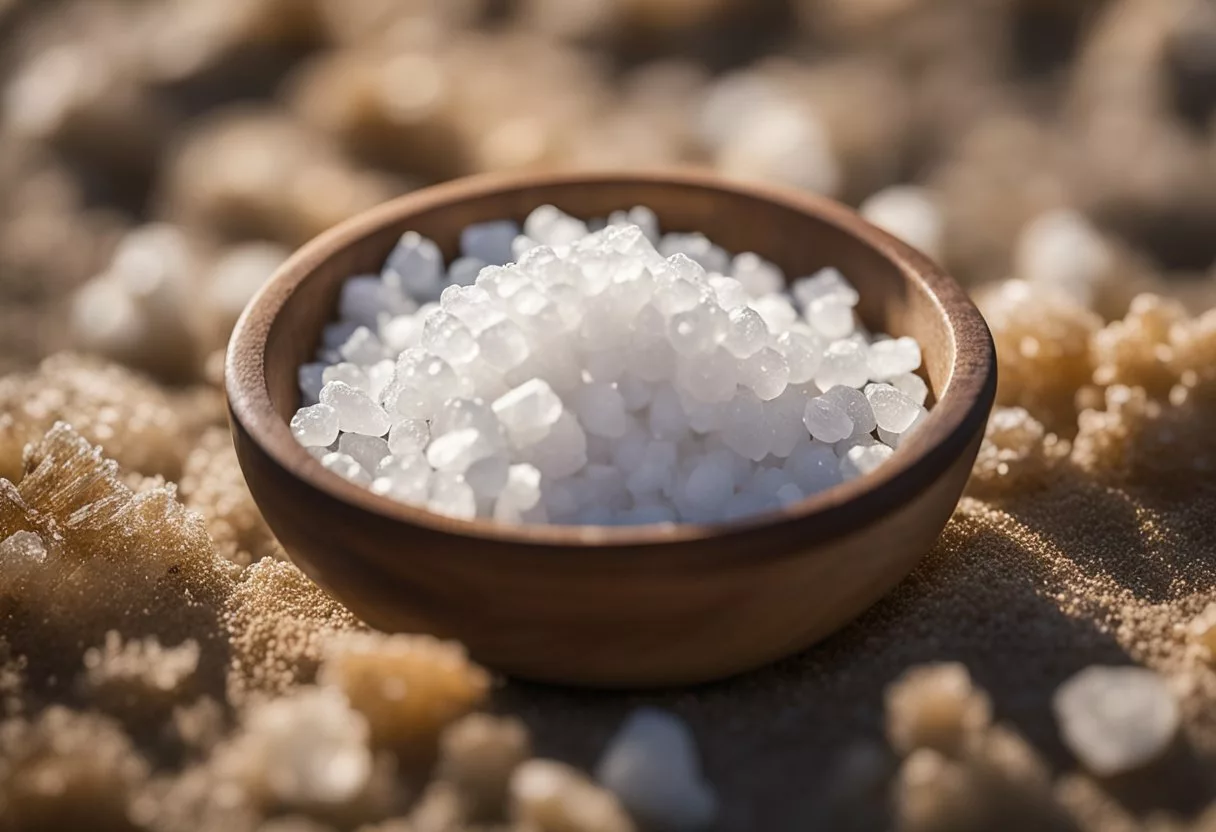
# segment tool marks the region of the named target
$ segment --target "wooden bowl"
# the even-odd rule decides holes
[[[470,179],[419,191],[365,213],[312,241],[286,263],[252,301],[234,330],[228,353],[226,376],[234,443],[249,486],[268,523],[296,564],[369,624],[387,631],[427,632],[464,641],[474,657],[496,669],[530,679],[611,687],[637,687],[701,682],[748,670],[808,647],[854,618],[902,579],[933,543],[956,505],[976,455],[996,386],[994,347],[985,323],[962,289],[925,257],[827,199],[765,186],[729,183],[701,173],[667,172],[655,174],[535,175]],[[473,222],[524,216],[546,202],[585,218],[644,203],[656,212],[664,230],[700,230],[731,251],[755,250],[797,277],[831,264],[845,272],[861,292],[860,316],[870,328],[918,338],[935,403],[920,429],[877,471],[769,515],[726,524],[620,528],[542,526],[516,527],[451,519],[380,497],[327,471],[294,440],[287,423],[298,405],[297,366],[312,359],[323,326],[333,318],[341,284],[350,275],[377,271],[401,234],[410,229],[435,239],[452,257],[462,228]]]

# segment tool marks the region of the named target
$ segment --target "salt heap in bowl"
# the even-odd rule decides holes
[[[781,269],[752,252],[732,256],[701,234],[660,234],[654,213],[642,206],[589,224],[544,205],[519,226],[507,220],[471,225],[461,235],[461,256],[446,266],[437,244],[411,231],[403,236],[379,275],[354,275],[342,287],[338,321],[325,327],[317,361],[298,368],[303,405],[291,422],[293,434],[331,471],[389,497],[459,519],[490,518],[501,522],[617,525],[721,522],[770,511],[872,470],[885,461],[925,416],[926,385],[917,374],[922,354],[915,339],[869,335],[856,320],[857,290],[834,268],[794,280],[789,292]]]

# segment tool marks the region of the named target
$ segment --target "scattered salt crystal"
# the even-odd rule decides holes
[[[688,832],[707,828],[716,820],[717,801],[713,790],[703,777],[692,733],[679,718],[667,712],[652,708],[642,708],[633,712],[610,742],[596,769],[596,778],[616,795],[629,813],[646,828]]]
[[[323,403],[300,408],[292,419],[290,425],[293,435],[302,445],[315,447],[331,445],[338,437],[339,423],[337,411],[332,407]]]
[[[317,362],[299,368],[302,408],[293,419],[293,434],[329,468],[384,495],[463,519],[484,515],[508,523],[586,523],[715,522],[778,509],[877,467],[924,418],[927,388],[917,375],[921,350],[913,339],[871,335],[854,316],[859,294],[837,270],[825,269],[786,288],[782,270],[751,252],[733,258],[701,233],[660,234],[653,212],[640,206],[588,224],[548,205],[529,214],[522,231],[509,221],[482,223],[464,229],[460,257],[445,267],[436,244],[417,234],[404,234],[380,275],[356,275],[343,286],[337,322],[325,326]]]
[[[0,565],[5,565],[11,568],[16,567],[24,563],[40,563],[46,560],[47,553],[43,540],[36,532],[23,530],[15,532],[6,538],[0,541]]]
[[[1073,676],[1058,688],[1053,698],[1053,708],[1064,742],[1090,771],[1101,776],[1111,776],[1143,767],[1163,754],[1176,735],[1180,719],[1178,702],[1164,680],[1155,672],[1146,668],[1091,666]]]
[[[320,394],[321,403],[328,405],[336,411],[340,430],[372,436],[384,436],[391,426],[387,413],[364,392],[340,381],[326,383]]]

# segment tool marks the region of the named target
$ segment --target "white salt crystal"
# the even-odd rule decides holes
[[[692,734],[679,718],[667,712],[652,708],[641,708],[633,712],[610,742],[596,769],[596,778],[616,795],[632,816],[646,828],[691,832],[711,827],[717,815],[717,800],[712,788],[704,779]]]
[[[426,458],[429,464],[437,470],[462,474],[475,462],[493,453],[494,446],[484,433],[477,429],[471,427],[454,430],[441,434],[432,440],[426,451]]]
[[[621,395],[627,412],[635,412],[649,404],[652,396],[652,387],[632,373],[627,372],[621,374],[617,381],[617,388]]]
[[[364,392],[340,381],[333,381],[325,385],[320,394],[321,403],[331,406],[337,413],[340,429],[346,432],[360,433],[370,436],[384,436],[392,426],[387,413]]]
[[[793,283],[791,291],[795,299],[805,311],[816,301],[832,300],[849,307],[856,306],[860,298],[859,294],[849,281],[836,268],[825,268],[811,276],[800,278]]]
[[[819,441],[812,441],[799,446],[790,454],[783,468],[788,477],[807,495],[820,492],[839,484],[842,480],[839,468],[839,462],[832,447]]]
[[[928,385],[921,377],[913,373],[906,373],[890,378],[889,383],[898,389],[918,404],[923,406],[928,396]]]
[[[740,383],[748,387],[763,401],[770,401],[780,396],[785,389],[789,379],[789,367],[783,354],[766,346],[743,361],[740,368]]]
[[[462,231],[460,240],[461,252],[465,257],[476,258],[487,264],[501,266],[513,260],[512,244],[521,231],[515,222],[508,220],[496,220],[469,225]]]
[[[472,286],[481,270],[489,264],[485,261],[476,257],[465,256],[456,259],[449,266],[447,274],[447,282],[449,286]]]
[[[440,309],[427,317],[423,330],[421,344],[425,348],[446,361],[454,367],[468,363],[478,356],[480,348],[478,341],[468,327],[456,317]]]
[[[854,341],[848,340],[841,341],[837,340],[828,346],[815,377],[815,383],[822,391],[838,385],[860,388],[868,381],[867,348]]]
[[[784,274],[778,267],[753,252],[745,252],[737,255],[733,260],[730,267],[730,275],[740,282],[744,288],[752,297],[757,298],[781,292],[785,286]]]
[[[372,477],[355,459],[346,454],[338,452],[331,452],[320,459],[322,466],[349,481],[361,485],[370,486],[372,482]]]
[[[772,332],[779,333],[789,329],[798,319],[797,311],[787,298],[781,295],[769,295],[753,299],[751,306],[761,317]]]
[[[337,364],[327,365],[322,372],[322,378],[323,386],[332,382],[338,381],[365,392],[370,391],[370,380],[365,369],[351,362],[342,362]]]
[[[853,429],[852,436],[866,435],[872,433],[878,425],[871,401],[864,392],[851,387],[837,386],[829,389],[822,394],[823,399],[831,402],[844,410],[853,423]]]
[[[408,453],[400,456],[395,454],[381,460],[375,472],[375,478],[371,487],[374,492],[402,501],[416,503],[426,503],[430,492],[430,482],[433,471],[420,455]]]
[[[1147,668],[1091,666],[1073,676],[1058,688],[1053,697],[1053,708],[1064,742],[1090,771],[1100,776],[1111,776],[1141,768],[1162,755],[1173,740],[1179,727],[1180,713],[1176,697],[1158,674]]]
[[[649,413],[649,426],[651,434],[660,438],[678,441],[689,429],[688,417],[675,390],[666,384],[656,388],[651,399]]]
[[[366,372],[367,382],[366,391],[373,400],[380,401],[384,391],[391,382],[395,374],[395,361],[385,358],[368,367]]]
[[[801,442],[809,439],[807,430],[802,420],[809,397],[806,389],[791,386],[787,386],[786,390],[777,398],[766,404],[765,413],[772,436],[770,452],[773,456],[783,459],[789,455]]]
[[[749,294],[741,282],[734,278],[720,275],[709,275],[708,281],[718,303],[725,310],[730,311],[746,306],[749,300]]]
[[[628,428],[628,417],[626,412],[624,399],[614,385],[602,382],[592,382],[581,387],[573,398],[573,406],[575,413],[587,433],[592,436],[614,438],[622,437]]]
[[[724,338],[730,327],[727,315],[716,303],[701,302],[691,309],[674,314],[669,323],[668,339],[677,353],[687,356],[702,354],[711,349]]]
[[[586,435],[576,419],[568,412],[562,411],[545,436],[522,450],[520,454],[521,460],[535,466],[544,476],[558,479],[570,476],[577,472],[587,463],[586,448]]]
[[[525,221],[523,229],[524,235],[540,244],[550,246],[566,246],[587,235],[588,231],[585,223],[569,215],[552,205],[543,205],[531,212]]]
[[[476,496],[471,488],[461,475],[448,472],[437,473],[431,483],[430,497],[426,505],[430,511],[458,519],[474,519],[476,515]]]
[[[362,275],[350,278],[344,282],[339,298],[339,316],[341,320],[374,329],[378,326],[381,317],[411,312],[417,308],[413,301],[390,288],[379,275]]]
[[[757,462],[769,454],[772,442],[772,432],[765,419],[763,405],[759,398],[749,391],[741,391],[726,407],[726,419],[722,435],[723,441],[729,448],[742,456]]]
[[[547,382],[539,378],[534,378],[516,387],[493,402],[493,410],[515,443],[521,446],[532,444],[546,437],[563,414],[562,402]]]
[[[854,430],[853,422],[842,406],[820,396],[811,399],[805,409],[803,419],[806,428],[814,438],[822,442],[832,443],[851,436]]]
[[[489,364],[502,371],[510,370],[516,367],[528,357],[530,347],[526,334],[512,319],[504,318],[489,326],[477,336],[480,353]]]
[[[911,373],[920,367],[922,359],[919,344],[912,338],[904,336],[898,338],[875,341],[869,345],[867,357],[870,379],[876,381],[888,381],[898,376]]]
[[[314,404],[319,401],[320,392],[324,384],[324,379],[323,375],[327,365],[320,363],[307,363],[300,366],[297,372],[298,385],[304,404]]]
[[[841,460],[841,474],[846,480],[872,472],[892,456],[894,450],[883,444],[853,446]]]
[[[659,253],[664,257],[670,257],[677,254],[681,254],[697,263],[707,272],[725,274],[729,267],[729,258],[725,250],[711,242],[703,233],[669,233],[662,236],[657,246]]]
[[[635,422],[630,424],[625,433],[614,445],[612,455],[612,463],[627,474],[638,468],[644,460],[651,438],[648,431]]]
[[[660,239],[660,234],[658,218],[652,210],[645,206],[636,206],[626,211],[615,211],[609,216],[607,221],[609,225],[620,226],[637,226],[651,243],[656,245]]]
[[[729,453],[718,451],[705,456],[693,467],[683,485],[684,499],[698,510],[710,513],[717,513],[734,493],[733,468],[733,461]]]
[[[349,321],[328,324],[323,328],[322,337],[323,348],[336,350],[342,346],[361,324]]]
[[[0,565],[14,566],[18,567],[28,564],[45,562],[47,553],[43,540],[36,532],[21,530],[14,533],[0,541]]]
[[[738,382],[738,365],[724,348],[719,347],[710,353],[693,357],[680,357],[677,363],[676,374],[676,382],[681,391],[700,401],[712,403],[729,401],[736,393]]]
[[[640,461],[629,474],[626,481],[626,488],[636,497],[655,494],[669,487],[678,458],[677,444],[669,441],[656,439],[649,442],[645,447]]]
[[[388,352],[397,354],[420,344],[424,323],[419,315],[404,314],[390,318],[382,323],[379,332],[383,344]]]
[[[403,419],[393,423],[388,435],[388,445],[391,453],[395,455],[406,455],[421,454],[429,443],[430,439],[430,430],[428,422],[422,419]]]
[[[824,348],[822,341],[810,328],[799,329],[796,323],[793,328],[779,334],[774,341],[775,348],[785,357],[789,375],[789,384],[803,384],[812,380],[821,364]]]
[[[509,469],[510,465],[508,456],[504,453],[495,453],[475,461],[470,464],[464,474],[464,478],[479,500],[491,500],[497,498],[508,481]]]
[[[444,286],[444,265],[441,252],[434,242],[413,231],[405,233],[387,259],[383,272],[384,281],[391,288],[418,302],[430,301],[438,298]]]
[[[744,359],[749,357],[765,347],[769,340],[769,329],[760,314],[750,307],[744,306],[731,311],[729,315],[729,324],[726,336],[722,343],[723,347],[736,358]]]
[[[928,415],[928,411],[922,407],[918,407],[918,412],[916,417],[913,421],[903,432],[897,433],[889,431],[879,427],[877,431],[877,435],[882,442],[893,448],[898,448],[908,437],[914,433]]]
[[[855,330],[855,321],[853,307],[836,296],[814,299],[806,308],[805,317],[810,326],[819,334],[825,338],[833,340],[848,338]]]
[[[893,433],[903,433],[916,420],[922,409],[915,401],[891,385],[885,384],[868,384],[865,389],[865,397],[869,400],[878,426]]]
[[[384,358],[384,349],[377,335],[365,326],[359,326],[339,349],[339,353],[344,360],[360,366],[368,366]]]
[[[382,460],[390,454],[388,443],[383,438],[353,433],[344,433],[338,440],[337,452],[345,454],[356,460],[365,471],[374,472]]]

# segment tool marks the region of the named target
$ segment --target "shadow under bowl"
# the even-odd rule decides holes
[[[232,334],[225,378],[235,447],[251,492],[271,528],[297,566],[368,623],[386,631],[426,632],[463,641],[475,658],[496,669],[532,680],[621,688],[703,682],[745,671],[806,648],[846,624],[897,584],[932,545],[957,503],[972,466],[994,398],[996,371],[991,333],[962,289],[929,260],[831,200],[766,186],[734,183],[700,172],[480,177],[416,192],[363,214],[310,242],[275,274],[248,307]],[[505,217],[521,221],[533,208],[549,203],[582,218],[642,204],[654,209],[664,230],[700,231],[732,252],[756,251],[794,278],[831,265],[845,273],[861,293],[859,315],[869,328],[919,340],[932,402],[931,414],[880,469],[774,513],[725,524],[664,527],[510,526],[452,519],[381,497],[324,469],[292,436],[288,422],[298,406],[297,367],[312,360],[324,325],[333,319],[342,282],[351,275],[377,271],[403,232],[414,230],[437,241],[448,258],[456,253],[460,230],[472,223]]]

